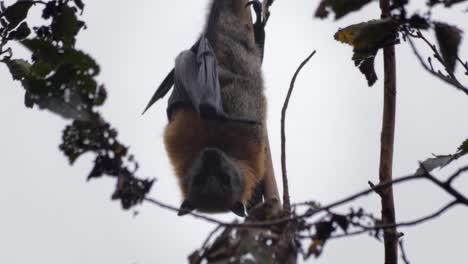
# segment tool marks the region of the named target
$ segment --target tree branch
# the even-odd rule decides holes
[[[396,107],[396,72],[395,47],[392,45],[384,48],[384,101],[382,127],[381,137],[380,160],[379,178],[381,183],[392,181],[393,152],[394,146],[395,123]],[[396,235],[396,228],[389,228],[384,230],[385,264],[396,264],[398,261],[398,250],[397,243],[398,239]],[[382,219],[384,224],[395,224],[395,211],[393,194],[393,190],[390,185],[389,188],[383,189],[381,191]],[[380,0],[381,18],[391,17],[390,0]]]
[[[282,168],[283,190],[283,208],[288,214],[291,210],[291,206],[289,196],[289,191],[287,175],[286,164],[286,140],[285,129],[286,113],[295,83],[297,77],[302,68],[306,65],[309,60],[315,55],[316,51],[314,50],[300,65],[297,69],[291,81],[289,90],[288,91],[287,96],[283,105],[281,119],[281,160]]]
[[[455,200],[447,205],[445,210],[444,207],[435,213],[425,217],[407,222],[402,222],[394,224],[385,224],[373,226],[362,226],[367,229],[361,233],[371,230],[396,227],[401,226],[409,226],[421,223],[436,217],[455,205],[448,206],[453,203],[462,204],[468,207],[468,199],[462,194],[451,186],[439,181],[432,175],[426,171],[422,174],[412,175],[401,177],[388,182],[378,184],[371,188],[369,188],[317,209],[311,210],[305,213],[297,215],[291,213],[289,216],[273,220],[253,222],[249,223],[229,223],[199,214],[191,212],[189,214],[196,218],[204,220],[208,222],[228,227],[245,228],[268,228],[272,226],[311,217],[321,212],[328,212],[332,209],[349,203],[357,199],[370,194],[378,190],[383,190],[391,186],[405,182],[421,179],[429,180],[437,186],[455,198]],[[145,198],[144,201],[172,211],[176,213],[180,210],[176,207],[165,204],[155,199],[149,198]],[[455,179],[463,174],[461,173],[468,171],[468,165],[454,173],[450,178]],[[294,206],[308,206],[312,203],[310,202],[295,203]]]
[[[424,69],[428,72],[437,77],[446,83],[454,87],[468,95],[468,88],[462,84],[460,82],[454,74],[453,72],[449,71],[447,67],[445,62],[437,49],[434,44],[432,44],[425,38],[423,34],[419,31],[415,34],[413,34],[407,31],[404,36],[409,36],[407,39],[415,55],[420,62]],[[435,71],[433,67],[432,62],[429,57],[428,60],[429,65],[427,64],[419,52],[411,39],[412,38],[419,38],[423,40],[431,49],[434,53],[434,57],[443,65],[447,73],[447,76],[440,71]],[[465,69],[468,74],[468,65],[464,63],[461,59],[457,57],[457,59],[460,63]]]
[[[401,253],[401,257],[402,259],[405,264],[410,264],[410,263],[406,255],[406,253],[405,248],[403,243],[403,239],[400,239],[399,242],[398,242]]]

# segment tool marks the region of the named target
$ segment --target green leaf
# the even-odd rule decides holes
[[[26,91],[24,101],[25,106],[28,108],[33,108],[34,104],[34,100],[32,94],[28,91]]]
[[[347,232],[350,224],[350,222],[346,216],[345,215],[341,215],[333,214],[332,219],[332,221],[336,223],[344,232]]]
[[[430,28],[430,24],[429,23],[428,18],[425,17],[418,14],[413,14],[408,20],[409,26],[416,29],[426,30]]]
[[[462,31],[454,26],[443,23],[434,23],[434,29],[436,34],[436,38],[443,58],[449,71],[454,72],[457,60],[458,50],[461,42],[462,36]]]
[[[58,41],[62,41],[65,46],[69,47],[75,45],[75,37],[81,28],[84,24],[77,19],[74,9],[66,5],[62,5],[60,11],[57,16],[54,16],[51,26],[53,38]]]
[[[374,0],[322,0],[318,7],[314,16],[323,19],[327,17],[332,10],[335,14],[335,20],[336,20],[354,11],[357,11]]]
[[[458,148],[456,153],[448,155],[434,155],[434,157],[429,158],[422,162],[421,166],[425,169],[420,168],[416,171],[415,175],[422,175],[424,172],[424,170],[430,172],[435,169],[439,168],[443,168],[448,165],[452,162],[458,159],[467,154],[468,154],[468,139],[466,139]]]
[[[435,169],[444,167],[450,163],[452,158],[452,155],[438,155],[440,156],[436,156],[427,159],[421,163],[421,167],[424,167],[422,168],[418,168],[418,169],[415,174],[416,175],[422,175],[427,171],[429,172]]]
[[[0,25],[1,23],[2,27],[6,28],[8,25],[8,23],[5,19],[1,18],[0,21]]]
[[[30,35],[31,31],[29,27],[28,26],[27,22],[22,22],[18,28],[14,31],[10,32],[8,38],[10,39],[21,40],[26,38]]]
[[[27,91],[25,99],[27,106],[37,105],[42,109],[47,109],[67,119],[82,120],[88,120],[92,114],[92,110],[96,103],[103,103],[105,99],[105,91],[98,90],[98,85],[94,78],[99,72],[99,67],[91,57],[84,53],[69,47],[58,48],[48,41],[40,39],[26,39],[20,43],[33,52],[34,63],[28,67],[18,68],[26,61],[10,62],[11,72],[16,74],[17,78],[21,78],[23,86]]]
[[[74,65],[76,69],[81,71],[83,75],[96,76],[100,70],[96,62],[88,55],[72,48],[67,48],[59,49],[52,45],[50,42],[38,39],[28,39],[20,42],[31,51],[32,51],[36,61],[32,68],[32,71],[39,76],[45,76],[62,64],[69,63]]]
[[[369,87],[373,85],[378,79],[377,75],[375,71],[375,65],[374,67],[376,52],[375,54],[371,54],[369,57],[357,59],[353,59],[356,67],[358,67],[361,73],[365,75]]]
[[[31,70],[33,73],[35,75],[39,77],[45,77],[53,70],[48,62],[42,60],[38,60],[32,65]]]
[[[376,82],[377,78],[374,67],[374,60],[378,50],[387,46],[399,43],[398,32],[399,23],[390,18],[386,19],[374,20],[352,25],[338,31],[334,36],[335,40],[351,45],[354,53],[352,59],[355,63],[355,64],[366,77],[369,86],[372,86]]]
[[[97,106],[102,106],[107,98],[107,92],[104,86],[102,85],[98,87],[98,89],[97,94],[94,100],[94,104]]]
[[[14,4],[8,7],[3,14],[8,21],[9,21],[9,24],[8,28],[11,29],[15,28],[15,27],[27,17],[28,12],[30,8],[33,4],[32,1],[24,1],[22,2],[17,2]]]
[[[468,153],[468,139],[466,139],[461,145],[458,149],[458,150],[460,153],[464,153],[464,154]]]
[[[38,60],[41,64],[41,72],[44,76],[51,72],[54,68],[58,66],[62,59],[56,48],[49,42],[37,39],[27,39],[20,42],[33,53],[33,57],[34,57],[37,63]],[[35,68],[33,71],[36,72]]]
[[[5,62],[10,71],[12,75],[14,80],[20,80],[20,81],[29,76],[30,76],[31,72],[30,70],[31,66],[27,61],[21,59],[17,59],[15,60],[8,60]]]
[[[355,50],[362,52],[369,52],[377,50],[384,47],[398,43],[398,22],[390,18],[385,19],[373,20],[370,21],[352,25],[338,31],[334,36],[336,40],[353,46]]]
[[[61,116],[66,119],[70,119],[84,121],[88,121],[90,118],[90,113],[88,109],[79,107],[82,103],[80,96],[76,93],[72,93],[71,101],[69,103],[62,98],[52,97],[54,96],[41,97],[36,103],[42,109],[47,109]]]

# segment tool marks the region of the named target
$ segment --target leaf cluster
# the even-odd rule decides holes
[[[369,86],[374,85],[378,78],[375,70],[374,59],[379,50],[391,45],[399,44],[401,35],[406,36],[408,31],[421,30],[434,30],[444,65],[449,74],[454,73],[458,61],[462,61],[458,58],[458,51],[462,38],[462,31],[455,26],[444,22],[434,21],[431,18],[431,12],[427,11],[425,15],[421,15],[417,13],[409,15],[406,8],[410,1],[408,0],[393,0],[391,8],[393,13],[390,17],[354,24],[338,30],[334,37],[338,41],[351,45],[354,53],[352,59],[355,65],[365,76]],[[322,19],[327,17],[331,11],[335,13],[335,19],[339,19],[352,12],[357,11],[369,4],[377,1],[359,0],[322,0],[316,10],[315,16]],[[426,3],[429,9],[435,5],[443,3],[447,8],[456,3],[464,2],[464,0],[447,1],[431,0]]]
[[[128,152],[128,148],[117,140],[117,131],[110,126],[102,117],[96,109],[105,103],[107,96],[107,91],[103,85],[98,84],[96,78],[100,71],[100,67],[92,57],[84,52],[75,48],[76,38],[79,32],[86,27],[84,22],[78,19],[84,8],[84,3],[80,0],[50,0],[46,2],[38,1],[19,1],[7,7],[2,4],[0,8],[0,61],[6,64],[14,80],[20,81],[25,91],[25,106],[31,108],[35,106],[41,109],[45,109],[66,119],[70,119],[73,122],[64,129],[60,149],[72,164],[84,153],[90,152],[96,155],[92,171],[88,174],[88,179],[96,178],[105,175],[113,176],[118,178],[116,189],[112,197],[121,201],[123,207],[127,209],[136,204],[141,202],[152,186],[153,180],[140,180],[134,176],[139,165]],[[42,7],[42,18],[50,23],[31,28],[26,21],[30,9],[38,5]],[[11,48],[5,48],[11,40],[18,42],[28,49],[32,55],[30,61],[22,59],[14,59]],[[132,163],[134,169],[128,169]]]

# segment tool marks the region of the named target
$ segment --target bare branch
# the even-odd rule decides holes
[[[289,213],[291,209],[291,206],[289,196],[289,191],[287,175],[286,166],[286,142],[285,127],[286,113],[295,83],[297,77],[302,68],[306,65],[309,60],[315,55],[316,51],[314,50],[300,65],[296,71],[291,81],[289,90],[285,101],[283,105],[281,119],[281,157],[282,167],[283,189],[283,209]]]
[[[359,226],[360,230],[353,232],[355,233],[344,234],[339,237],[345,237],[350,234],[355,235],[364,233],[373,230],[381,230],[390,228],[401,227],[407,227],[417,225],[422,223],[433,219],[438,217],[456,205],[460,204],[460,202],[456,201],[452,201],[435,212],[428,215],[414,220],[392,224],[383,224],[372,226],[366,226],[355,223],[352,224]]]
[[[427,0],[427,5],[431,6],[431,7],[435,5],[440,4],[444,5],[446,7],[451,7],[453,5],[463,2],[467,0],[429,0],[428,2]]]
[[[445,183],[447,185],[452,185],[453,181],[457,179],[461,174],[467,171],[468,171],[468,166],[464,167],[458,170],[452,175],[449,177]]]
[[[332,209],[341,206],[371,193],[388,188],[388,186],[399,184],[404,182],[422,179],[429,180],[446,192],[453,196],[456,199],[431,215],[420,218],[415,220],[393,224],[369,226],[359,226],[362,228],[367,229],[359,233],[364,233],[369,230],[382,229],[401,226],[412,226],[432,219],[440,215],[450,208],[458,204],[462,204],[468,207],[468,199],[463,195],[445,182],[442,182],[426,171],[422,174],[412,175],[398,178],[391,181],[379,184],[350,196],[329,204],[302,214],[297,215],[291,214],[287,217],[271,220],[246,223],[229,223],[220,221],[216,219],[199,214],[191,212],[189,214],[196,218],[204,220],[208,222],[227,227],[244,228],[267,228],[272,226],[307,218],[315,215],[321,212],[328,212]],[[178,208],[163,203],[155,199],[149,198],[145,198],[144,201],[151,203],[163,208],[176,212],[178,212]],[[459,170],[452,175],[449,179],[458,177],[464,172],[468,171],[468,167]],[[294,206],[310,206],[311,202],[294,203]]]
[[[400,239],[399,242],[398,242],[401,253],[401,257],[404,263],[406,264],[410,264],[410,263],[406,255],[405,247],[404,246],[403,239]]]
[[[461,64],[465,71],[465,75],[468,75],[468,61],[463,62],[463,61],[457,54],[457,61]]]
[[[404,222],[400,222],[395,224],[389,225],[379,225],[371,228],[374,229],[387,229],[385,228],[412,226],[431,220],[437,217],[438,217],[449,209],[453,207],[458,204],[460,203],[456,201],[452,201],[437,211],[429,215],[415,220]]]
[[[145,201],[158,206],[162,208],[167,209],[174,212],[179,212],[179,209],[175,207],[164,203],[152,198],[145,198],[144,201]],[[227,224],[229,225],[228,223],[224,223],[220,221],[210,217],[207,217],[203,215],[191,212],[187,212],[187,214],[192,216],[196,218],[204,220],[208,222],[224,226]]]
[[[214,230],[212,230],[205,240],[202,245],[202,250],[206,250],[207,247],[209,242],[216,232],[217,232],[223,227],[222,225],[218,225]]]
[[[381,137],[379,169],[379,184],[393,180],[393,163],[394,147],[396,115],[396,96],[397,92],[396,81],[396,58],[395,45],[384,47],[383,52],[384,78],[384,98]],[[397,232],[395,228],[384,229],[384,264],[396,264],[398,261],[398,248],[397,243],[398,239],[396,235]],[[383,223],[394,224],[396,220],[392,185],[387,188],[380,189],[381,203],[381,214]],[[382,19],[391,17],[391,5],[394,2],[389,0],[379,0]]]

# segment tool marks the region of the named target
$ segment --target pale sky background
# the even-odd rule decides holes
[[[92,155],[86,155],[72,168],[58,148],[63,127],[70,122],[48,112],[26,109],[23,105],[24,92],[19,83],[13,82],[6,67],[0,64],[0,117],[2,121],[0,136],[0,161],[2,172],[0,187],[0,263],[17,264],[97,264],[103,263],[126,264],[185,263],[187,256],[200,245],[214,226],[189,216],[180,218],[171,212],[146,204],[136,208],[140,215],[133,217],[132,211],[123,211],[118,203],[109,200],[116,181],[105,178],[86,182],[86,176],[92,167]],[[352,14],[337,22],[312,19],[318,0],[276,0],[268,27],[264,71],[269,108],[268,126],[277,178],[280,171],[280,111],[292,75],[300,62],[315,48],[317,53],[298,78],[288,114],[287,128],[290,187],[293,202],[314,199],[326,204],[367,187],[367,180],[377,181],[382,105],[382,61],[380,53],[376,62],[379,81],[370,89],[351,61],[352,48],[334,41],[333,35],[339,27],[379,17],[378,3],[369,4],[362,12]],[[180,195],[162,143],[162,133],[167,121],[165,112],[166,102],[160,102],[143,117],[140,113],[156,88],[173,65],[174,58],[181,50],[189,48],[202,30],[207,9],[208,0],[132,1],[87,0],[83,17],[89,28],[78,35],[77,47],[92,55],[100,63],[102,71],[98,79],[105,84],[109,92],[107,103],[101,110],[106,119],[118,129],[120,141],[129,146],[141,166],[138,176],[158,178],[150,195],[173,205],[180,205]],[[398,93],[394,175],[401,176],[414,172],[418,162],[434,154],[452,153],[468,135],[468,97],[429,75],[421,68],[407,45],[397,45]],[[417,227],[404,229],[407,254],[412,263],[467,263],[466,247],[468,208],[459,207],[451,210],[440,218]],[[397,220],[410,220],[434,211],[446,203],[449,197],[428,183],[399,185],[395,191]],[[307,263],[383,263],[383,245],[374,239],[365,236],[329,242],[321,258]],[[448,12],[442,12],[441,18],[468,30],[463,4]],[[378,215],[380,200],[374,195],[355,202],[355,206],[364,206]],[[442,178],[468,162],[463,159],[438,174]],[[460,190],[468,190],[467,177],[456,182]],[[461,58],[468,58],[466,40],[460,50]],[[234,220],[233,214],[215,216],[224,220]],[[30,57],[22,49],[16,55]],[[468,78],[460,74],[460,80],[467,84]],[[421,46],[427,55],[431,54],[425,46]],[[421,0],[415,8],[421,7],[425,1]]]

